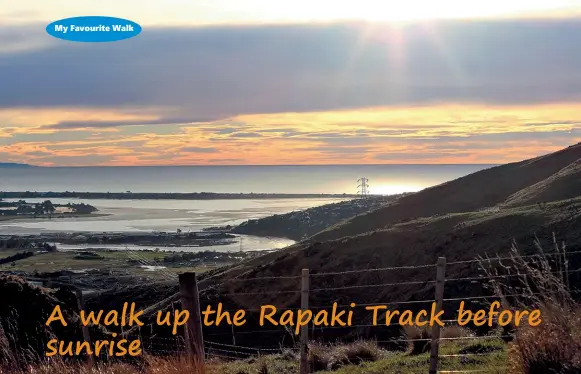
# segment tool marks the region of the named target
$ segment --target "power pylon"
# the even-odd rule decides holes
[[[369,182],[368,178],[364,177],[361,178],[357,180],[358,184],[357,188],[358,188],[357,194],[358,193],[363,198],[365,198],[368,194],[369,189],[369,185],[368,182]]]

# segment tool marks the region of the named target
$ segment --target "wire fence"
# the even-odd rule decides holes
[[[342,309],[348,312],[363,308],[370,311],[376,306],[378,312],[394,311],[393,307],[408,307],[435,313],[442,311],[445,318],[439,319],[444,325],[442,331],[437,323],[426,334],[421,329],[409,330],[410,322],[402,318],[402,311],[388,321],[384,318],[371,321],[370,316],[355,318],[348,324],[316,323],[312,320],[299,330],[295,324],[250,325],[240,327],[229,324],[203,327],[203,337],[182,337],[140,336],[144,352],[159,355],[176,355],[191,354],[193,344],[201,344],[204,359],[237,360],[249,357],[284,353],[300,361],[301,374],[315,372],[309,357],[309,346],[342,342],[346,343],[362,340],[374,341],[382,349],[405,348],[412,353],[430,353],[430,373],[457,373],[500,372],[506,362],[500,344],[514,338],[513,333],[500,333],[492,329],[484,334],[456,328],[460,326],[457,315],[459,302],[490,303],[497,298],[493,293],[444,298],[445,285],[483,283],[498,280],[522,279],[530,275],[508,270],[506,274],[485,274],[478,276],[463,276],[445,277],[445,267],[474,264],[494,264],[502,267],[503,261],[545,259],[557,257],[567,258],[581,254],[581,250],[565,253],[546,253],[535,255],[500,257],[453,261],[442,267],[442,263],[420,265],[346,270],[341,272],[322,272],[292,276],[235,277],[227,279],[222,271],[198,280],[195,290],[204,295],[211,291],[216,300],[223,301],[222,312],[232,314],[243,309],[250,321],[258,321],[265,311],[261,298],[271,300],[277,296],[294,297],[292,303],[278,308],[277,318],[284,312],[311,311],[313,316],[320,312]],[[390,294],[392,289],[422,286],[423,294],[435,296],[416,300],[395,300],[381,301],[381,295]],[[148,306],[143,311],[147,316],[183,298],[183,294],[177,292]],[[343,301],[354,292],[377,289],[383,291],[373,300]],[[407,279],[396,272],[418,270],[434,272],[435,279]],[[342,276],[356,276],[360,282],[365,274],[374,274],[373,283],[338,285]],[[567,276],[580,273],[581,269],[565,269],[546,271],[545,275]],[[536,297],[540,292],[502,294],[504,299]],[[489,359],[494,359],[494,371],[472,368],[479,363],[490,363]],[[252,302],[258,305],[237,309],[238,299],[243,299],[244,304]],[[311,305],[308,300],[331,300],[320,305]],[[135,254],[129,254],[138,261],[153,265]],[[164,274],[168,281],[176,281],[176,275]],[[490,319],[498,326],[498,314]],[[325,293],[332,293],[330,297],[317,297]],[[402,280],[383,282],[392,279],[388,275]],[[193,316],[202,320],[198,310]],[[255,288],[249,292],[242,285]],[[579,290],[569,290],[575,295]],[[486,344],[491,341],[499,344]],[[447,331],[448,327],[457,329]]]

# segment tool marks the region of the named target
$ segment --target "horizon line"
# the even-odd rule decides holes
[[[182,165],[76,165],[72,166],[60,165],[41,165],[27,164],[11,163],[9,162],[4,164],[6,164],[18,167],[60,168],[95,168],[99,167],[106,168],[141,167],[275,167],[304,166],[308,167],[317,166],[460,166],[464,165],[468,166],[472,166],[476,165],[481,166],[493,166],[504,165],[501,163],[394,163],[372,164],[232,164],[202,165],[198,164]],[[0,168],[2,168],[2,162],[0,162]]]

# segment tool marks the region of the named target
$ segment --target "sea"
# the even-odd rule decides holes
[[[416,191],[467,175],[495,165],[336,165],[314,166],[202,166],[150,167],[24,167],[0,169],[0,191],[71,192],[195,192],[250,193],[328,194],[357,194],[358,178],[368,178],[369,193],[385,195]],[[291,212],[342,200],[337,198],[289,198],[283,199],[193,200],[119,200],[97,199],[50,199],[56,204],[85,202],[99,208],[99,215],[82,218],[48,219],[0,221],[0,235],[13,235],[36,234],[47,232],[99,232],[174,231],[179,229],[184,232],[201,230],[210,227],[238,224],[247,220]],[[230,250],[236,249],[249,250],[274,249],[293,244],[292,240],[277,238],[242,237],[239,241],[227,247],[201,249]],[[36,202],[41,199],[27,199],[28,202]]]
[[[0,169],[0,191],[36,191],[115,192],[199,192],[238,193],[300,193],[353,194],[357,192],[357,180],[363,176],[369,179],[369,192],[373,194],[391,194],[405,192],[412,192],[466,175],[493,166],[480,164],[464,164],[460,165],[311,165],[289,166],[164,166],[142,167],[29,167]]]

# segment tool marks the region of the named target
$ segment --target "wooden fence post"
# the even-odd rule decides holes
[[[195,272],[179,274],[179,286],[181,298],[182,310],[189,310],[189,318],[185,325],[184,334],[186,345],[186,349],[190,358],[191,358],[196,366],[196,373],[205,374],[205,357],[204,344],[202,332],[202,324],[199,297],[197,281]]]
[[[84,300],[83,296],[82,291],[81,289],[77,289],[75,292],[77,300],[77,304],[79,312],[84,311]],[[89,346],[91,346],[91,340],[88,326],[82,325],[82,329],[83,337],[84,341],[88,343]],[[92,355],[88,354],[87,353],[86,358],[87,362],[89,366],[93,366],[94,362]]]
[[[300,374],[309,374],[308,359],[308,326],[301,326],[300,339]],[[301,284],[301,308],[303,311],[308,309],[309,299],[309,269],[302,269]]]
[[[445,277],[446,259],[445,257],[439,257],[437,263],[436,283],[435,290],[436,313],[440,312],[442,309],[444,290]],[[439,341],[440,339],[440,325],[436,323],[432,326],[431,337],[430,366],[428,374],[437,374],[438,368]]]

